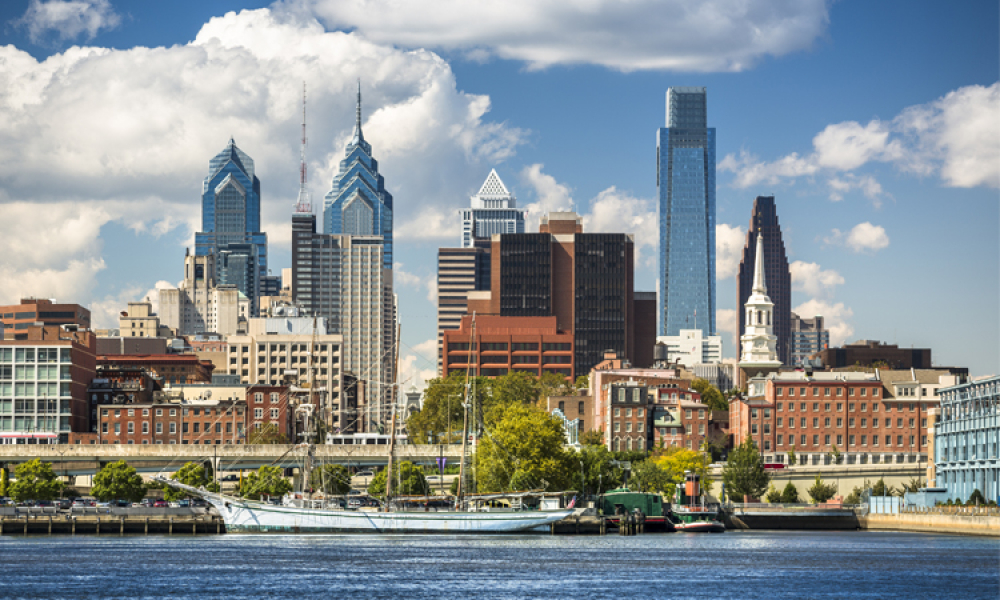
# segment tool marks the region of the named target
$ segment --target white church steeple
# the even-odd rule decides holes
[[[777,338],[773,333],[773,318],[774,304],[767,295],[764,266],[763,232],[758,232],[756,245],[755,268],[752,291],[744,307],[746,322],[745,333],[741,337],[740,366],[750,379],[759,373],[765,374],[777,370],[782,364],[777,356],[776,347]]]

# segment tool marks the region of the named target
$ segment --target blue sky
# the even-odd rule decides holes
[[[0,241],[4,302],[28,294],[88,303],[104,326],[130,300],[180,280],[183,250],[199,226],[198,196],[208,161],[232,136],[257,162],[273,269],[289,265],[289,213],[297,192],[299,94],[302,79],[310,85],[310,187],[316,205],[326,193],[353,121],[353,84],[361,76],[365,97],[365,132],[396,202],[397,284],[402,309],[404,371],[416,380],[432,375],[436,309],[432,302],[436,248],[458,243],[458,212],[493,167],[532,213],[571,206],[585,217],[588,230],[634,232],[638,244],[637,288],[655,288],[655,131],[663,124],[667,86],[707,86],[710,124],[718,129],[718,324],[731,357],[736,290],[733,275],[755,195],[775,194],[793,274],[793,307],[828,317],[836,341],[867,338],[932,349],[936,364],[968,366],[975,374],[998,373],[1000,314],[1000,108],[998,10],[996,2],[964,2],[959,11],[938,3],[717,0],[687,11],[685,2],[642,0],[623,6],[593,1],[581,12],[570,2],[415,0],[386,9],[388,0],[292,0],[284,2],[8,2],[0,6],[0,135]]]

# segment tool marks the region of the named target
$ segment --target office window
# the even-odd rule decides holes
[[[136,425],[132,422],[127,423],[127,433],[130,434],[134,434],[134,425]]]
[[[254,411],[254,417],[255,419],[259,419],[263,418],[263,409],[261,408],[255,408]]]
[[[272,408],[270,412],[270,416],[272,420],[278,420],[279,416],[279,409],[275,408]]]
[[[163,424],[161,423],[156,423],[155,432],[157,434],[162,434],[163,430]]]
[[[270,395],[270,402],[271,404],[275,404],[279,403],[279,393],[275,392],[271,392]]]
[[[169,426],[169,433],[172,434],[176,434],[176,423],[170,423]]]

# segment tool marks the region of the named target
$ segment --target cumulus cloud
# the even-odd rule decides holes
[[[717,309],[716,316],[716,326],[718,333],[730,333],[730,342],[736,350],[736,354],[739,355],[740,347],[739,345],[738,316],[736,309]]]
[[[0,47],[0,201],[3,205],[4,295],[55,295],[83,303],[93,299],[93,275],[103,269],[101,227],[113,221],[150,236],[179,231],[189,239],[200,227],[200,191],[210,158],[223,148],[230,135],[254,160],[263,187],[262,220],[272,246],[287,247],[290,236],[288,215],[298,192],[300,92],[303,79],[308,82],[310,111],[308,159],[314,199],[323,198],[337,169],[354,120],[356,81],[362,78],[364,130],[396,201],[396,240],[455,234],[448,206],[459,207],[486,167],[513,155],[525,132],[487,119],[490,98],[460,91],[450,66],[438,56],[425,50],[405,51],[374,43],[355,33],[328,32],[315,20],[288,19],[267,9],[226,14],[205,24],[191,43],[164,48],[115,49],[74,47],[40,61],[12,46]]]
[[[602,191],[590,202],[589,212],[583,215],[584,232],[596,233],[600,232],[629,233],[634,234],[634,264],[653,268],[656,264],[656,253],[659,241],[656,214],[655,200],[637,198],[612,186]]]
[[[31,0],[25,14],[14,23],[26,29],[30,40],[37,44],[43,42],[50,34],[54,34],[62,41],[75,39],[84,34],[87,40],[93,39],[99,31],[115,29],[121,22],[121,18],[113,9],[109,0]]]
[[[427,381],[437,377],[437,339],[430,339],[411,347],[406,345],[401,350],[399,370],[399,377],[400,387],[404,392],[409,390],[411,386],[421,391],[425,390]]]
[[[794,153],[771,161],[762,160],[743,149],[739,155],[728,154],[718,165],[719,170],[734,172],[734,186],[744,188],[763,183],[774,184],[816,174],[828,174],[831,199],[840,200],[845,192],[857,189],[874,201],[883,194],[881,187],[871,176],[855,176],[851,172],[873,162],[888,162],[902,171],[924,175],[937,174],[948,187],[1000,187],[1000,113],[995,109],[1000,102],[1000,82],[987,87],[976,85],[960,88],[932,102],[907,108],[891,121],[873,120],[864,125],[854,121],[831,124],[813,138],[813,152],[804,156]]]
[[[830,333],[830,340],[831,346],[840,346],[853,335],[855,330],[850,321],[853,316],[853,310],[847,307],[842,302],[835,303],[819,299],[813,298],[795,307],[792,311],[804,318],[811,318],[815,316],[824,316],[824,324]]]
[[[526,211],[526,231],[537,231],[540,217],[554,211],[570,211],[575,210],[571,189],[566,185],[559,182],[552,176],[542,172],[544,165],[540,163],[536,163],[523,168],[519,175],[522,182],[532,190],[536,201],[524,207]]]
[[[837,271],[830,269],[823,269],[818,263],[809,263],[802,261],[794,261],[789,267],[793,286],[793,290],[804,292],[809,295],[827,298],[831,296],[836,286],[841,285],[846,281]]]
[[[535,70],[558,64],[594,64],[620,70],[743,71],[767,56],[779,56],[809,48],[815,39],[824,33],[829,20],[827,0],[707,0],[696,5],[680,0],[638,0],[623,3],[610,0],[510,0],[500,3],[485,0],[415,0],[403,3],[392,0],[286,0],[280,4],[288,11],[298,14],[314,14],[330,28],[356,31],[377,42],[412,48],[432,48],[462,52],[471,60],[484,61],[492,57],[522,61]]]
[[[742,227],[719,223],[716,227],[716,279],[721,280],[737,276],[745,242],[746,231]]]
[[[393,264],[393,281],[395,286],[404,286],[412,288],[427,290],[427,298],[430,303],[436,306],[437,298],[436,275],[432,274],[427,276],[422,276],[406,271],[403,263],[397,262]]]
[[[829,237],[824,238],[825,243],[838,245],[844,245],[856,252],[875,252],[889,246],[889,238],[883,227],[874,225],[869,222],[865,222],[857,225],[848,232],[843,232],[838,229],[833,229]]]

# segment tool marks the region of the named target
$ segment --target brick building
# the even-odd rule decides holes
[[[21,300],[19,304],[14,305],[0,306],[0,319],[5,325],[4,331],[5,339],[20,340],[28,339],[26,330],[38,324],[50,326],[75,325],[79,329],[89,329],[91,325],[91,315],[89,309],[77,304],[57,304],[53,300],[45,299],[28,298]]]
[[[148,404],[153,402],[154,393],[161,390],[160,381],[152,374],[140,366],[118,366],[98,365],[95,374],[87,389],[88,407],[88,427],[85,431],[95,433],[99,430],[98,406],[114,404]]]
[[[531,317],[511,317],[484,315],[476,316],[474,337],[472,315],[465,315],[459,328],[442,332],[444,351],[442,373],[446,378],[453,371],[469,371],[490,377],[506,375],[510,371],[526,372],[538,376],[546,372],[561,374],[573,381],[575,377],[573,356],[574,336],[557,328],[557,318],[553,316]]]
[[[206,361],[193,354],[138,354],[136,355],[102,355],[98,357],[98,364],[107,367],[139,367],[144,369],[160,379],[165,384],[179,384],[212,383],[212,373],[215,367],[210,361]]]
[[[595,429],[595,424],[593,417],[592,397],[585,393],[575,395],[561,396],[547,396],[545,408],[550,414],[559,409],[568,421],[577,421],[577,437],[588,431]]]

